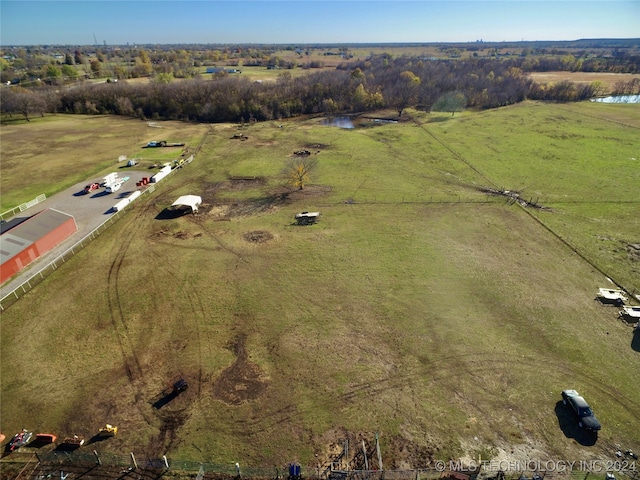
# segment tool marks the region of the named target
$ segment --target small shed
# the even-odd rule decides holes
[[[178,198],[171,206],[175,208],[185,207],[190,207],[193,213],[197,212],[198,206],[202,204],[202,200],[200,196],[192,195],[185,195]]]
[[[307,211],[296,214],[295,217],[296,223],[299,225],[306,225],[315,224],[319,218],[321,212],[305,212]]]

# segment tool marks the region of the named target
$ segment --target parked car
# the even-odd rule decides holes
[[[575,390],[572,389],[562,390],[561,396],[562,394],[563,403],[568,406],[577,417],[579,422],[579,426],[590,432],[597,432],[601,429],[601,425],[595,416],[591,408],[584,398]]]

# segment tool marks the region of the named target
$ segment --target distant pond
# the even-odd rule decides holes
[[[322,125],[335,127],[347,129],[351,129],[355,128],[354,124],[349,116],[337,116],[335,117],[331,117],[327,118],[322,121]]]
[[[591,99],[592,102],[609,103],[618,103],[631,104],[640,103],[640,95],[622,95],[620,96],[612,96],[601,98],[597,98]]]

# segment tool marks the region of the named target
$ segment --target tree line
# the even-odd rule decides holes
[[[209,81],[198,77],[176,81],[160,74],[148,84],[129,84],[122,82],[95,84],[80,82],[65,88],[48,85],[27,89],[16,86],[2,88],[2,113],[30,115],[47,113],[104,114],[124,115],[144,119],[158,119],[203,122],[238,122],[279,119],[305,114],[359,113],[384,108],[394,109],[400,115],[408,107],[429,111],[436,110],[454,113],[464,108],[488,109],[512,104],[528,99],[549,100],[562,102],[583,100],[598,95],[603,87],[597,82],[582,85],[564,81],[553,85],[536,85],[521,67],[520,59],[476,59],[432,61],[414,57],[397,57],[384,54],[339,65],[335,70],[317,71],[295,78],[285,69],[274,82],[253,82],[246,78],[222,74]],[[640,82],[621,85],[619,89],[640,94]]]

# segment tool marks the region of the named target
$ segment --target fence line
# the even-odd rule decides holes
[[[87,245],[114,223],[121,218],[131,204],[127,204],[126,206],[110,215],[106,220],[81,239],[55,258],[49,263],[26,280],[6,295],[0,299],[0,311],[4,311],[7,308],[12,305],[36,285],[58,268],[59,265],[64,263],[79,251],[86,247]],[[155,191],[155,184],[151,184],[145,190],[141,191],[141,195]]]
[[[17,210],[21,212],[47,199],[45,194],[41,194],[36,198],[11,209],[0,214],[0,219],[4,220],[4,216],[13,216]]]
[[[599,475],[601,472],[568,469],[564,471],[510,471],[498,473],[490,469],[485,471],[482,467],[471,470],[453,471],[436,468],[393,470],[345,470],[333,469],[326,471],[319,467],[308,467],[298,470],[298,475],[292,476],[290,466],[248,467],[237,464],[223,464],[185,460],[171,459],[166,457],[151,459],[135,457],[133,453],[125,455],[92,451],[66,451],[55,450],[47,452],[39,452],[20,460],[28,465],[36,458],[41,472],[52,469],[115,467],[125,469],[124,471],[153,472],[157,475],[166,476],[180,473],[197,474],[202,479],[206,473],[221,478],[240,480],[244,478],[280,479],[299,480],[305,479],[324,480],[432,480],[443,478],[471,480],[476,478],[512,480],[521,479],[523,474],[529,480],[535,472],[539,479],[556,479],[583,480],[593,474]],[[620,473],[631,480],[635,480],[639,477],[636,471]]]

